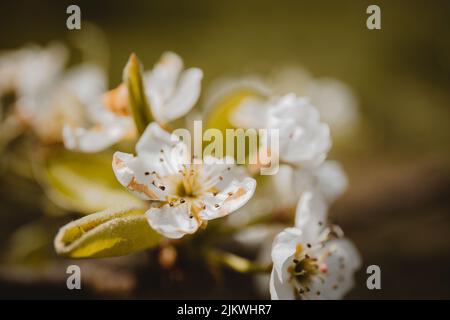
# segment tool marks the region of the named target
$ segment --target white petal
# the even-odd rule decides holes
[[[266,128],[268,113],[269,109],[267,105],[260,102],[255,99],[247,98],[241,104],[237,109],[230,117],[230,121],[235,127],[240,128]]]
[[[147,153],[158,152],[162,148],[170,147],[178,142],[178,139],[162,128],[161,128],[157,123],[153,122],[149,124],[137,143],[136,146],[136,151],[138,154]]]
[[[245,205],[253,195],[256,187],[256,181],[252,178],[248,177],[240,182],[236,180],[232,181],[229,186],[214,196],[213,194],[207,195],[204,200],[206,207],[207,208],[200,213],[201,218],[207,220],[215,219],[229,214],[235,211]]]
[[[328,125],[320,121],[319,112],[304,98],[298,98],[293,94],[289,94],[279,99],[271,102],[268,118],[268,127],[272,129],[279,129],[279,136],[280,138],[279,149],[280,158],[287,162],[299,165],[308,166],[314,166],[318,165],[324,160],[331,145],[330,131]]]
[[[197,68],[190,68],[183,72],[180,78],[176,88],[172,96],[161,110],[159,117],[160,121],[167,122],[180,118],[188,113],[196,103],[199,97],[201,88],[201,81],[203,74],[201,70]]]
[[[67,90],[77,98],[83,105],[90,106],[96,99],[97,101],[107,89],[107,78],[105,73],[101,68],[96,65],[87,63],[72,68],[64,75],[63,84]]]
[[[361,260],[359,253],[353,244],[348,239],[338,239],[327,242],[324,248],[321,250],[326,258],[324,262],[327,268],[327,272],[322,275],[325,281],[317,281],[315,292],[317,290],[321,292],[321,296],[326,299],[340,299],[354,286],[354,273],[360,268]]]
[[[333,202],[335,200],[343,194],[347,188],[348,184],[348,180],[346,175],[341,165],[336,161],[325,161],[320,167],[316,169],[316,175],[318,179],[318,187],[321,193],[329,203]]]
[[[324,78],[313,81],[308,87],[308,95],[321,114],[321,118],[331,126],[335,133],[340,133],[351,128],[357,123],[358,117],[358,102],[350,87],[338,80],[330,78]]]
[[[152,106],[159,107],[164,104],[174,92],[177,80],[183,67],[183,63],[180,57],[176,54],[172,52],[165,52],[161,57],[159,61],[150,72],[147,72],[144,76],[146,91]]]
[[[321,232],[324,228],[326,222],[328,209],[327,205],[324,200],[319,194],[308,191],[304,192],[299,201],[297,206],[295,220],[295,226],[303,231],[304,237],[305,240],[313,243],[317,241]]]
[[[277,270],[273,269],[270,278],[270,289],[271,299],[274,300],[292,300],[295,298],[293,286],[288,281],[282,282],[280,280],[281,277],[277,274]]]
[[[64,144],[67,149],[85,152],[97,152],[105,149],[109,147],[130,135],[133,129],[132,122],[125,118],[123,119],[117,119],[117,122],[113,123],[98,124],[90,129],[86,129],[81,127],[75,127],[68,125],[64,126],[63,131],[63,136]]]
[[[233,239],[241,245],[247,247],[245,248],[250,248],[254,249],[262,245],[267,240],[273,238],[274,230],[279,231],[278,226],[275,226],[263,224],[256,225],[250,226],[239,231],[233,235]]]
[[[149,124],[136,145],[137,156],[142,157],[143,161],[157,163],[158,169],[156,170],[160,175],[175,174],[180,170],[183,164],[190,164],[190,158],[189,151],[184,143],[179,141],[178,137],[176,135],[172,135],[160,127],[157,123],[154,122]]]
[[[174,53],[166,52],[162,57],[160,61],[151,72],[145,74],[144,79],[146,90],[152,113],[156,120],[160,123],[165,123],[178,118],[184,115],[194,106],[198,99],[200,92],[200,85],[203,74],[201,70],[196,68],[191,68],[181,73],[183,67],[183,63],[180,57]]]
[[[278,234],[274,240],[272,247],[272,252],[271,254],[274,268],[280,278],[278,279],[282,282],[288,280],[283,276],[286,270],[284,270],[286,265],[290,261],[294,254],[296,250],[297,244],[301,243],[302,237],[302,230],[295,228],[287,228]]]
[[[178,239],[187,234],[192,234],[198,229],[199,225],[198,220],[191,216],[189,207],[187,203],[176,206],[171,206],[167,204],[160,208],[151,208],[146,213],[149,223],[153,229],[165,236],[165,237],[173,239]]]
[[[141,159],[130,154],[119,152],[113,154],[113,170],[118,180],[122,185],[142,199],[145,200],[164,200],[169,192],[168,188],[161,188],[161,183],[153,172],[156,171],[154,165],[158,164],[145,162]]]
[[[46,47],[31,46],[18,51],[18,56],[15,75],[16,79],[16,90],[19,95],[32,95],[39,94],[40,91],[48,89],[49,86],[54,86],[58,78],[61,74],[67,59],[68,53],[66,48],[57,42]]]

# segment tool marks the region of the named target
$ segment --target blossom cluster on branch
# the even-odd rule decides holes
[[[209,264],[227,267],[242,273],[271,273],[266,279],[272,299],[340,299],[353,287],[353,275],[361,265],[359,252],[338,226],[329,223],[328,208],[347,188],[347,179],[340,163],[326,159],[332,144],[330,124],[323,121],[323,105],[339,100],[338,113],[343,115],[349,91],[332,88],[335,100],[325,96],[330,86],[323,87],[317,82],[307,88],[312,97],[302,96],[295,92],[281,93],[274,82],[230,80],[220,87],[212,87],[202,112],[196,110],[201,94],[202,71],[198,68],[185,68],[182,59],[174,52],[165,52],[151,70],[145,70],[136,55],[132,54],[123,71],[123,82],[109,91],[106,72],[96,64],[84,62],[66,69],[68,51],[58,43],[47,47],[28,47],[0,56],[0,96],[13,95],[12,107],[2,114],[2,149],[21,134],[32,135],[43,154],[39,166],[41,174],[36,179],[42,184],[50,199],[67,212],[77,212],[84,216],[63,226],[55,237],[54,246],[59,255],[75,258],[95,258],[124,255],[143,250],[192,244],[197,257]],[[270,137],[259,137],[258,146],[280,160],[279,172],[270,176],[260,176],[257,169],[265,164],[237,164],[232,154],[203,156],[201,162],[195,161],[199,157],[184,140],[173,134],[175,128],[189,128],[193,118],[203,120],[208,128],[227,129],[269,129],[268,136],[277,131],[276,147]],[[264,231],[252,238],[261,251],[270,250],[270,261],[253,261],[236,253],[223,251],[217,243],[230,241],[250,245],[252,236],[244,236],[256,227]],[[283,77],[284,82],[296,82],[295,76]],[[270,249],[261,244],[268,241],[272,244]],[[320,111],[315,105],[316,100],[321,106]],[[355,115],[353,104],[349,113]]]

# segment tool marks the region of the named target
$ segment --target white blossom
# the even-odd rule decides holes
[[[272,299],[340,299],[352,288],[354,272],[359,269],[361,263],[358,251],[348,239],[343,238],[342,232],[336,227],[326,227],[327,206],[321,197],[311,192],[305,192],[302,196],[297,207],[295,227],[287,228],[278,235],[273,242],[272,251],[273,268],[270,280],[270,291]]]
[[[238,126],[242,125],[259,128],[275,129],[279,129],[279,155],[281,162],[288,163],[295,166],[312,167],[319,165],[323,162],[331,146],[331,142],[330,131],[328,125],[321,121],[319,113],[315,107],[311,104],[307,98],[299,97],[292,93],[283,96],[274,98],[264,103],[253,100],[245,102],[240,106],[238,111],[239,117],[234,117],[234,124]],[[270,148],[267,142],[271,139],[262,139],[263,146]]]
[[[243,206],[252,196],[256,187],[256,183],[254,179],[247,177],[234,166],[231,159],[219,159],[211,157],[203,159],[203,164],[192,164],[192,159],[186,145],[164,130],[157,123],[152,123],[146,129],[136,146],[136,155],[119,152],[115,153],[113,159],[113,169],[119,182],[129,190],[142,199],[151,201],[151,207],[146,213],[150,226],[168,238],[180,238],[186,234],[193,234],[200,226],[205,225],[207,221],[225,216]]]
[[[133,120],[129,114],[127,93],[124,91],[125,87],[120,87],[105,95],[107,88],[107,81],[106,76],[100,69],[89,66],[71,73],[66,76],[66,84],[76,96],[85,111],[83,121],[75,124],[67,122],[63,129],[64,144],[67,149],[88,152],[97,152],[107,148],[121,140],[135,136],[135,129]],[[87,128],[90,124],[91,128]]]
[[[135,130],[128,98],[128,90],[124,83],[104,95],[106,88],[86,97],[84,103],[88,106],[89,112],[88,122],[94,125],[90,127],[67,125],[64,129],[64,139],[65,145],[68,149],[86,152],[97,152],[109,147],[123,139],[135,137]],[[202,73],[200,69],[192,68],[183,71],[183,63],[180,57],[174,53],[166,52],[152,70],[145,72],[144,77],[144,89],[151,109],[151,113],[158,123],[163,124],[183,116],[194,106],[199,96]]]

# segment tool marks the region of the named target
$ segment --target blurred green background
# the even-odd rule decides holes
[[[110,73],[112,87],[120,82],[123,68],[130,53],[135,51],[147,68],[151,67],[164,50],[173,50],[183,57],[186,65],[200,67],[204,72],[203,89],[218,77],[265,73],[287,64],[304,65],[315,77],[330,76],[342,80],[354,89],[360,104],[361,122],[359,130],[346,141],[337,142],[330,156],[342,162],[350,177],[350,190],[333,206],[331,214],[361,251],[364,261],[363,270],[358,274],[356,287],[348,298],[450,298],[450,206],[449,199],[450,175],[449,156],[450,134],[449,130],[450,108],[450,3],[446,1],[272,1],[265,0],[229,1],[48,1],[2,1],[0,5],[0,49],[12,49],[27,43],[45,44],[53,40],[60,40],[73,45],[77,32],[66,29],[66,6],[77,3],[81,8],[83,25],[91,22],[104,32],[110,52],[109,60],[105,61]],[[46,288],[49,296],[60,292],[54,284],[16,284],[15,280],[3,278],[0,283],[0,295],[33,296],[38,288]],[[365,267],[371,264],[381,265],[382,274],[382,291],[369,291],[365,285]],[[381,7],[382,30],[366,29],[366,7],[374,3]],[[0,194],[2,213],[13,208],[39,216],[25,205],[23,209],[9,203],[4,191],[8,186],[2,184]],[[2,214],[0,221],[3,230],[21,225],[24,221],[19,218],[7,218]],[[233,290],[240,291],[231,285],[226,288],[229,297],[255,297],[253,289],[233,295]],[[19,184],[17,191],[33,194],[34,190],[22,190]],[[163,296],[171,296],[169,287]]]

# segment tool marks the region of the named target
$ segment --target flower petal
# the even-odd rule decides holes
[[[256,186],[256,181],[252,178],[247,177],[240,182],[237,180],[232,181],[227,188],[216,194],[209,194],[204,198],[206,207],[200,214],[201,218],[206,220],[210,220],[225,216],[235,211],[247,203],[254,193]]]
[[[197,101],[200,93],[200,85],[203,74],[201,70],[196,68],[191,68],[181,73],[183,67],[183,63],[180,57],[174,53],[170,52],[166,52],[155,66],[153,70],[145,75],[144,83],[147,89],[146,92],[149,100],[153,115],[159,123],[165,123],[178,118],[186,114],[194,105]]]
[[[197,68],[190,68],[183,72],[179,80],[177,87],[172,96],[161,111],[159,117],[164,122],[168,122],[180,118],[189,112],[198,100],[200,93],[203,74],[201,70]]]
[[[232,113],[230,117],[230,121],[235,127],[240,128],[256,128],[258,129],[266,127],[268,111],[268,105],[260,103],[257,99],[251,98],[247,98],[240,104],[236,111]]]
[[[75,150],[85,152],[97,152],[105,149],[109,147],[128,136],[130,136],[133,131],[133,127],[128,118],[119,119],[119,117],[116,122],[102,124],[98,124],[90,129],[86,129],[81,127],[74,127],[66,124],[63,128],[63,139],[65,147],[70,150]]]
[[[146,129],[136,145],[136,151],[138,156],[148,163],[155,163],[158,169],[157,172],[161,175],[165,175],[177,173],[181,169],[182,165],[190,163],[190,155],[186,144],[180,141],[178,137],[169,133],[160,127],[157,123],[153,122]]]
[[[327,205],[321,196],[317,194],[308,191],[303,194],[298,202],[295,219],[295,226],[303,231],[304,236],[304,240],[312,242],[316,242],[321,232],[324,228],[326,222],[328,209]]]
[[[146,92],[150,100],[152,106],[158,107],[162,106],[173,93],[175,89],[176,82],[183,67],[183,63],[180,57],[176,54],[172,52],[165,52],[151,71],[145,73],[144,78],[145,85],[147,89]]]
[[[295,228],[286,228],[275,237],[272,247],[272,254],[273,267],[277,274],[280,282],[287,281],[287,277],[285,268],[286,264],[290,261],[294,254],[296,250],[297,244],[301,242],[302,236],[302,230]]]
[[[320,121],[320,117],[318,111],[309,103],[308,99],[295,97],[295,94],[289,94],[269,103],[271,106],[269,110],[268,121],[268,128],[273,129],[279,129],[279,138],[280,136],[279,150],[280,158],[287,162],[299,165],[308,166],[315,166],[321,163],[326,157],[327,153],[331,146],[330,131],[328,125]]]
[[[318,188],[324,196],[328,203],[331,203],[343,194],[347,188],[348,184],[348,180],[346,175],[341,165],[336,161],[325,161],[316,171],[316,175],[318,179]]]
[[[270,291],[271,299],[274,300],[292,300],[295,298],[294,293],[294,289],[290,283],[286,281],[284,282],[280,281],[280,277],[275,269],[273,269],[270,278]]]
[[[194,233],[199,228],[199,221],[191,215],[188,203],[184,203],[177,206],[170,206],[168,203],[160,208],[151,208],[146,213],[148,221],[152,228],[166,237],[173,239],[179,239],[185,235]]]
[[[130,154],[119,152],[113,154],[113,163],[112,161],[113,170],[117,178],[120,183],[139,197],[144,200],[163,200],[166,198],[168,191],[165,187],[161,187],[160,181],[155,174],[157,168],[154,163],[143,162],[141,159]]]
[[[327,271],[322,276],[323,281],[316,280],[311,291],[312,298],[316,299],[317,297],[313,294],[319,292],[322,299],[340,299],[354,286],[354,273],[360,268],[361,262],[360,256],[355,246],[347,239],[338,239],[327,242],[321,250],[324,257],[323,263],[326,267]]]

